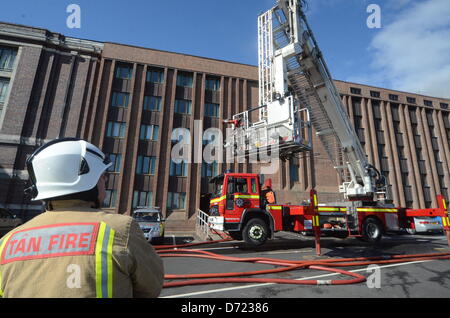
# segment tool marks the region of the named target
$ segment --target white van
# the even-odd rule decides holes
[[[133,217],[138,223],[144,234],[147,240],[152,243],[162,243],[164,240],[165,220],[159,208],[155,207],[138,207],[133,213]]]

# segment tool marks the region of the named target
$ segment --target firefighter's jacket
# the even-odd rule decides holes
[[[99,298],[112,297],[158,297],[162,288],[164,272],[162,261],[153,248],[146,240],[142,231],[135,220],[128,216],[113,214],[90,208],[89,203],[81,201],[52,202],[53,210],[39,215],[1,238],[0,243],[1,260],[0,265],[0,294],[4,297],[23,297],[62,298],[71,297],[82,298],[95,297]]]

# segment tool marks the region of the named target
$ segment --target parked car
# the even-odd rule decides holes
[[[145,207],[141,208],[137,208],[133,213],[133,218],[137,221],[145,236],[148,241],[152,243],[161,243],[164,241],[165,221],[161,212],[159,208],[153,207]]]
[[[0,208],[0,237],[2,237],[3,236],[16,227],[22,224],[24,222],[19,218],[18,218],[8,210],[3,208]]]
[[[441,218],[439,217],[415,217],[414,219],[415,229],[409,229],[406,231],[410,234],[433,232],[438,233],[443,231],[443,227]]]

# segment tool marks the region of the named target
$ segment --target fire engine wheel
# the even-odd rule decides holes
[[[381,240],[383,232],[383,228],[381,224],[378,220],[371,218],[364,220],[363,227],[363,237],[365,241],[372,243],[377,243]]]
[[[258,218],[256,218],[249,221],[244,228],[243,234],[243,238],[246,243],[253,246],[259,246],[265,243],[268,237],[268,227],[265,221]]]

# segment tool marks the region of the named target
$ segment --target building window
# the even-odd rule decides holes
[[[218,104],[210,103],[206,103],[205,106],[205,116],[210,117],[220,118],[220,105]]]
[[[154,83],[163,83],[164,81],[164,73],[163,71],[153,70],[149,70],[147,73],[146,80],[147,82]]]
[[[370,91],[370,93],[371,97],[376,98],[380,98],[380,92],[376,91]]]
[[[161,105],[162,99],[161,97],[151,96],[145,96],[144,99],[144,110],[155,111],[160,111],[161,109]]]
[[[429,100],[424,100],[424,105],[430,107],[434,106],[433,105],[433,102]]]
[[[171,160],[170,165],[170,172],[169,170],[170,176],[183,177],[187,177],[188,170],[188,166],[187,163],[184,162],[176,163],[175,162]]]
[[[362,89],[358,88],[351,87],[350,90],[351,94],[354,94],[361,95],[361,90]]]
[[[153,205],[153,194],[152,192],[144,191],[134,191],[133,196],[133,208],[140,207],[152,207]]]
[[[126,123],[120,122],[108,122],[107,127],[107,137],[118,138],[123,138],[125,137]]]
[[[449,104],[447,103],[440,103],[440,107],[443,109],[448,109],[449,108]]]
[[[108,156],[111,162],[112,162],[112,166],[107,170],[108,172],[119,173],[120,171],[121,164],[122,158],[122,154],[108,154]]]
[[[193,101],[188,100],[184,100],[176,99],[175,102],[175,113],[184,114],[191,114],[192,102]]]
[[[152,156],[153,157],[142,156],[138,156],[137,161],[136,173],[138,174],[149,175],[154,175],[155,173],[156,161],[156,157]]]
[[[193,76],[188,74],[183,73],[179,73],[177,76],[177,86],[186,87],[192,87],[193,85]]]
[[[5,71],[12,71],[17,54],[17,50],[12,48],[4,47],[0,47],[0,70]]]
[[[117,190],[113,189],[107,189],[105,190],[106,194],[105,198],[103,202],[103,207],[106,208],[113,208],[116,206],[117,196]]]
[[[168,192],[167,207],[168,209],[175,210],[184,210],[186,207],[186,193],[170,192]]]
[[[398,101],[399,97],[398,95],[393,94],[389,94],[389,99],[394,101]]]
[[[112,95],[112,106],[115,107],[122,107],[127,108],[129,104],[129,93],[115,92],[113,92]]]
[[[219,91],[220,89],[220,79],[214,79],[210,78],[208,79],[207,77],[205,85],[206,86],[206,90]]]
[[[291,161],[289,166],[290,178],[291,182],[298,182],[300,181],[299,176],[299,165],[293,163],[295,162]]]
[[[407,97],[407,103],[410,104],[416,104],[416,98],[411,97]]]
[[[119,79],[124,79],[128,80],[132,78],[133,68],[129,66],[122,65],[118,65],[116,68],[115,77]]]
[[[141,125],[140,134],[140,140],[144,140],[157,141],[159,136],[159,126],[155,125]]]
[[[5,103],[8,92],[9,84],[9,79],[5,78],[0,78],[0,106],[4,104]]]
[[[215,161],[209,164],[205,162],[202,163],[202,176],[203,178],[207,178],[214,177],[218,175],[218,163]]]

